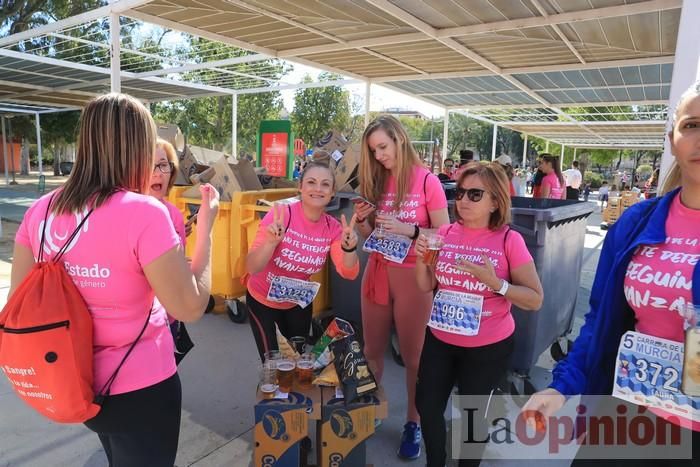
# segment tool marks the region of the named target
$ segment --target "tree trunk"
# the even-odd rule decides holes
[[[26,138],[22,138],[21,148],[20,165],[20,175],[29,175],[30,167],[29,146],[28,142]]]
[[[56,144],[52,145],[54,158],[53,166],[53,170],[54,176],[59,176],[60,174],[60,170],[61,152],[60,145]]]
[[[622,160],[623,155],[623,151],[621,150],[619,151],[618,152],[618,160],[616,165],[615,170],[619,170]]]

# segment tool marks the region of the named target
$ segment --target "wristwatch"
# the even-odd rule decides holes
[[[508,290],[510,285],[508,281],[504,280],[502,280],[502,284],[500,289],[498,290],[494,290],[494,292],[502,296],[505,296]]]

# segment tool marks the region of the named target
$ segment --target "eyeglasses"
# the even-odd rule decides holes
[[[154,165],[154,172],[157,170],[164,174],[168,174],[172,172],[174,168],[174,164],[171,162],[161,162],[159,163]]]
[[[455,198],[458,202],[464,198],[465,194],[469,200],[473,202],[480,202],[486,190],[474,188],[470,189],[457,188]]]

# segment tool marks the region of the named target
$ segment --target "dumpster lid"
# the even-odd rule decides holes
[[[512,215],[527,215],[532,216],[538,221],[554,222],[583,216],[588,217],[595,211],[596,207],[594,203],[576,200],[546,199],[540,198],[518,197],[512,197]]]

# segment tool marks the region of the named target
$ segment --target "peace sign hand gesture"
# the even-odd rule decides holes
[[[356,233],[354,229],[356,223],[357,217],[357,213],[353,214],[353,215],[349,224],[347,222],[345,215],[341,215],[342,233],[342,237],[341,241],[342,247],[346,250],[351,250],[356,248],[358,242],[358,238]]]
[[[277,246],[282,241],[285,231],[284,216],[284,206],[280,203],[274,203],[272,208],[273,214],[273,222],[267,226],[265,241],[272,246]]]

